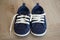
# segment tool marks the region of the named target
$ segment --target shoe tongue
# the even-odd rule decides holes
[[[39,3],[36,3],[36,6],[39,6]]]
[[[43,14],[44,12],[43,8],[39,5],[39,4],[38,2],[34,8],[33,7],[32,14]]]
[[[22,14],[25,15],[29,13],[29,10],[26,6],[24,2],[21,7],[20,6],[17,12],[18,14]]]
[[[25,6],[25,3],[23,3],[22,6]]]

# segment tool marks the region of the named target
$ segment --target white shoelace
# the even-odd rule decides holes
[[[43,14],[32,14],[32,23],[44,23],[44,17],[45,13]]]
[[[17,15],[19,14],[15,14],[13,17],[10,27],[10,34],[11,36],[12,27],[16,16],[18,17],[17,18],[15,23],[22,23],[29,24],[29,21],[31,20],[25,18],[31,18],[29,16],[25,15],[21,15],[17,16]],[[24,18],[22,18],[23,16]],[[27,23],[27,21],[28,21],[28,22]]]
[[[12,22],[11,20],[10,30],[10,34],[11,36],[11,32],[12,28],[15,18],[18,14],[15,14],[13,17]]]
[[[29,16],[25,15],[20,15],[16,17],[20,19],[18,19],[17,18],[16,23],[23,23],[28,24],[30,23],[26,21],[30,21],[30,20],[26,18],[31,18]],[[23,17],[25,18],[22,18]]]
[[[32,21],[32,20],[36,20],[36,21],[34,21],[32,23],[36,23],[37,21],[38,23],[44,23],[44,15],[45,15],[45,13],[44,14],[40,14],[40,15],[39,14],[33,14],[33,15],[31,14],[31,17],[27,16],[27,15],[20,15],[20,16],[17,16],[18,14],[16,14],[14,15],[10,26],[10,35],[11,35],[12,28],[15,18],[17,16],[17,19],[15,23],[25,23],[25,24],[29,24],[29,22],[26,22],[26,21]],[[25,17],[25,18],[20,18],[20,17]],[[30,20],[29,19],[26,19],[26,18],[30,18]],[[18,18],[19,18],[19,19]]]

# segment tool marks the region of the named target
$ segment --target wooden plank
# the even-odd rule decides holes
[[[0,40],[60,40],[60,0],[0,0]],[[12,32],[12,36],[9,36],[9,31],[10,25],[12,18],[14,15],[14,13],[15,15],[18,9],[22,4],[24,2],[25,2],[27,7],[30,9],[30,12],[34,6],[35,6],[38,1],[39,3],[44,9],[46,13],[47,23],[47,32],[45,36],[41,37],[36,37],[30,34],[26,37],[21,38],[16,36],[13,34],[13,29]]]

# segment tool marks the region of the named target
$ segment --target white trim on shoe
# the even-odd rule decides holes
[[[15,14],[13,17],[13,19],[10,26],[10,35],[11,37],[12,26],[13,28],[13,23],[15,19],[15,17],[19,14]],[[30,33],[30,29],[26,34],[22,35],[15,33],[14,34],[18,36],[23,36],[21,37],[26,36]]]
[[[22,35],[15,33],[14,34],[21,37],[27,36],[30,32],[30,29],[27,33]]]
[[[47,30],[43,33],[41,34],[36,34],[31,31],[31,35],[32,34],[35,36],[44,36],[46,34]]]

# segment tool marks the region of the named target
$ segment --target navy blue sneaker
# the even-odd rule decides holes
[[[37,3],[36,5],[32,10],[32,15],[31,28],[31,33],[36,36],[41,36],[45,35],[46,31],[46,20],[45,13],[42,7]]]
[[[30,32],[30,13],[29,9],[25,6],[25,3],[22,3],[24,4],[20,7],[19,8],[16,15],[13,17],[14,23],[14,29],[15,35],[20,36],[25,36],[29,34]],[[11,32],[13,22],[12,20],[10,31]],[[15,21],[14,19],[15,17]]]

